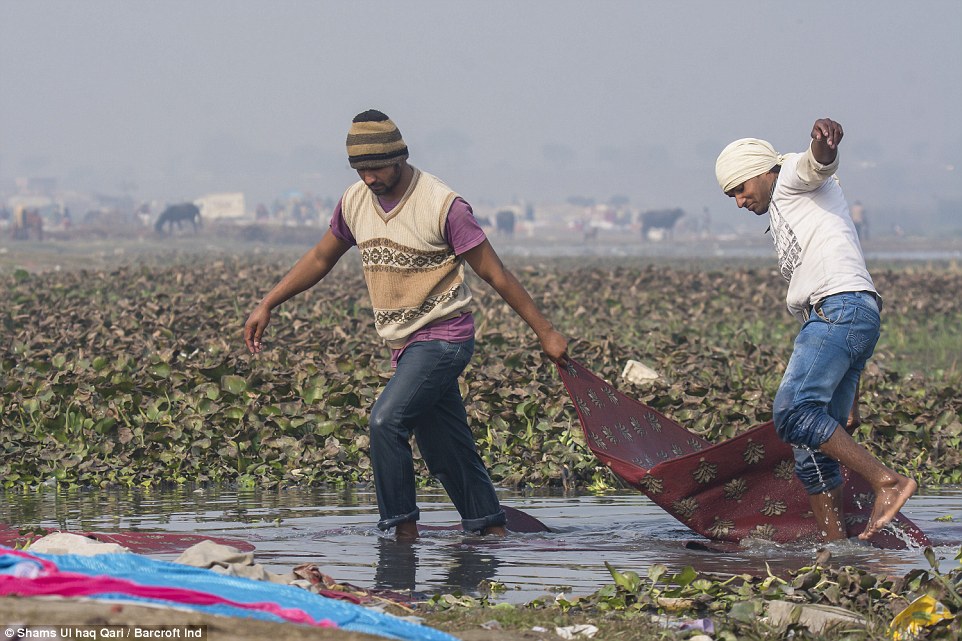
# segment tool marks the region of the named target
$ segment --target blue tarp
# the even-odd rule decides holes
[[[92,556],[31,554],[36,557],[54,563],[60,571],[93,576],[106,576],[130,581],[141,585],[187,589],[210,594],[239,603],[274,603],[284,608],[299,609],[317,621],[328,619],[342,629],[391,638],[413,641],[458,641],[453,637],[440,631],[351,603],[321,596],[297,587],[222,575],[210,570],[158,560],[134,554],[105,554]],[[226,604],[200,606],[176,603],[178,607],[186,607],[228,616],[240,616],[278,621],[283,619],[269,612],[236,608]],[[21,556],[3,553],[10,548],[0,547],[0,573],[12,573],[14,566],[27,560]],[[98,594],[96,598],[135,600],[155,603],[160,601],[113,592]]]

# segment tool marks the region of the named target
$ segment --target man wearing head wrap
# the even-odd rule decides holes
[[[838,145],[844,134],[840,124],[830,119],[816,120],[811,132],[812,141],[806,152],[781,155],[766,141],[750,138],[737,140],[723,149],[716,162],[716,179],[726,195],[735,199],[737,206],[761,215],[768,213],[781,274],[788,282],[787,307],[802,324],[791,357],[774,401],[773,414],[778,436],[794,447],[797,476],[808,491],[813,512],[823,526],[826,540],[846,538],[839,462],[864,478],[873,486],[875,497],[873,511],[859,539],[868,539],[892,520],[917,487],[916,482],[887,468],[842,428],[856,412],[859,377],[879,338],[881,299],[868,272],[858,238],[844,195],[834,174],[838,166]]]
[[[396,125],[382,111],[368,110],[355,116],[346,140],[349,163],[361,178],[343,194],[324,236],[259,303],[245,324],[244,337],[251,354],[262,350],[262,337],[274,307],[317,284],[352,246],[357,246],[373,307],[376,330],[391,349],[395,372],[370,411],[371,456],[382,531],[394,528],[399,540],[418,537],[415,475],[410,439],[413,433],[429,472],[439,479],[461,515],[464,531],[503,535],[506,517],[474,443],[457,380],[473,354],[475,328],[472,313],[472,293],[464,279],[465,261],[533,328],[548,359],[562,365],[567,362],[567,339],[551,325],[513,274],[506,269],[478,224],[469,205],[438,178],[407,163],[408,150]]]

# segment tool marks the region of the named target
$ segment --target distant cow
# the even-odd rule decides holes
[[[174,224],[176,224],[179,230],[184,222],[191,222],[195,234],[199,226],[202,226],[200,211],[198,207],[192,203],[184,203],[182,204],[168,206],[160,215],[157,220],[155,226],[157,233],[164,233],[164,226],[167,225],[168,233],[172,233]]]
[[[670,236],[673,229],[678,219],[684,215],[684,211],[679,208],[673,209],[651,210],[641,213],[639,217],[641,224],[641,235],[643,240],[647,240],[651,230],[656,229],[664,230]]]

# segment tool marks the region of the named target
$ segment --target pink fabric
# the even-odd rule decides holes
[[[42,564],[45,574],[31,579],[24,579],[16,576],[0,574],[0,595],[37,596],[55,595],[65,597],[95,596],[106,593],[117,593],[146,598],[158,599],[178,603],[198,605],[227,605],[238,608],[268,612],[291,622],[307,624],[318,627],[338,627],[331,620],[317,621],[300,609],[283,608],[276,604],[267,602],[253,603],[240,603],[207,593],[183,588],[141,585],[124,579],[59,571],[54,563],[16,550],[11,550],[4,553],[23,557]]]
[[[750,536],[780,542],[820,539],[819,528],[812,514],[807,495],[794,475],[794,460],[791,448],[779,439],[770,421],[728,440],[714,445],[644,404],[626,396],[573,360],[568,367],[559,369],[563,383],[574,401],[590,450],[615,473],[698,534],[715,540],[736,541]],[[846,523],[849,537],[859,534],[865,527],[874,500],[867,482],[843,468]],[[909,544],[930,545],[924,533],[900,513],[892,525],[870,539],[876,547],[902,549]]]

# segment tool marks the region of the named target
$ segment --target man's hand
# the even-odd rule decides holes
[[[548,357],[552,361],[558,365],[563,366],[567,365],[569,358],[567,352],[568,340],[559,332],[552,330],[541,337],[541,345],[544,352]]]
[[[844,134],[842,127],[839,123],[827,118],[817,120],[814,125],[811,134],[812,139],[817,142],[824,142],[829,148],[836,149]]]
[[[271,310],[262,306],[258,306],[251,314],[245,324],[244,331],[244,339],[251,354],[255,354],[261,351],[263,346],[261,340],[262,335],[270,321],[271,317]]]
[[[813,155],[818,162],[824,165],[828,165],[834,162],[838,153],[837,148],[844,134],[841,124],[827,118],[816,120],[811,133],[813,141],[811,149]]]

